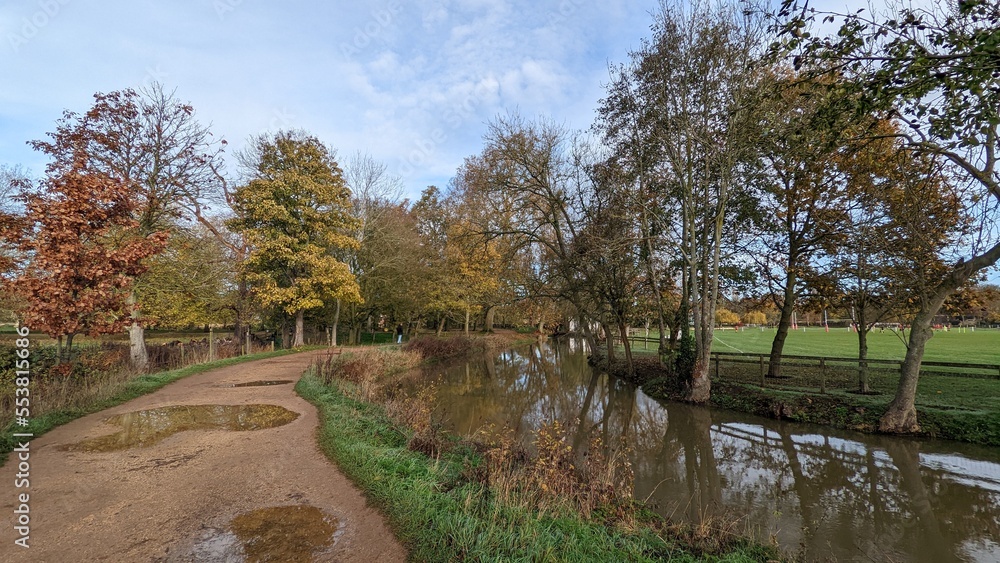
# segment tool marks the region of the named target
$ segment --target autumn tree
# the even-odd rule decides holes
[[[479,278],[478,290],[474,293],[483,317],[483,331],[492,332],[496,313],[502,308],[508,311],[523,300],[532,298],[530,292],[525,291],[532,258],[525,241],[525,237],[513,235],[496,235],[502,225],[512,225],[514,221],[506,213],[512,211],[513,207],[495,208],[491,203],[495,186],[490,184],[494,172],[483,158],[476,156],[467,158],[459,168],[449,187],[447,197],[454,201],[453,214],[461,226],[460,239],[466,255],[479,261],[478,269],[484,276]]]
[[[948,296],[979,273],[1000,261],[1000,242],[995,233],[995,216],[989,210],[1000,202],[1000,174],[995,157],[1000,146],[1000,86],[996,62],[1000,45],[1000,5],[990,0],[967,0],[923,6],[894,5],[884,16],[863,11],[846,14],[825,13],[809,10],[802,0],[784,0],[778,15],[784,36],[774,49],[789,56],[797,66],[814,74],[836,74],[844,78],[834,89],[836,103],[831,105],[829,115],[857,114],[897,120],[904,128],[895,135],[907,150],[943,158],[954,165],[958,183],[975,187],[963,201],[968,208],[978,207],[980,219],[976,233],[963,239],[964,255],[951,261],[937,280],[927,285],[912,323],[896,395],[880,421],[880,430],[887,432],[913,432],[919,429],[914,401],[925,344],[934,335],[930,324]],[[818,18],[839,24],[837,32],[828,36],[811,34],[810,29]]]
[[[639,258],[646,271],[645,282],[648,286],[647,294],[652,298],[659,336],[659,351],[661,358],[669,354],[680,311],[670,305],[674,300],[669,298],[671,287],[663,282],[666,276],[676,274],[670,266],[672,257],[663,250],[668,246],[665,237],[671,221],[676,220],[667,201],[666,184],[659,180],[658,168],[665,157],[660,143],[651,142],[657,126],[656,105],[647,102],[642,95],[650,93],[641,80],[641,58],[634,55],[630,63],[610,67],[611,78],[605,98],[600,101],[597,119],[592,127],[601,137],[609,152],[606,166],[618,174],[620,185],[618,189],[626,194],[638,211],[635,218],[639,232]]]
[[[33,147],[68,165],[79,157],[85,159],[85,167],[127,187],[133,204],[130,208],[138,237],[150,237],[172,231],[181,217],[190,217],[190,211],[208,192],[217,188],[217,176],[213,169],[223,148],[212,137],[208,129],[198,123],[191,105],[178,99],[158,83],[139,91],[130,89],[95,94],[93,106],[83,114],[66,111],[47,141],[32,141]],[[137,296],[133,293],[128,296],[133,315],[127,326],[130,337],[132,363],[141,370],[149,363],[144,338],[145,321]]]
[[[336,302],[332,308],[333,330],[335,334],[342,318],[348,321],[351,343],[357,343],[363,323],[373,322],[384,314],[396,321],[404,321],[407,326],[416,316],[421,298],[422,252],[414,218],[410,215],[406,202],[401,201],[402,185],[400,178],[389,173],[387,166],[365,153],[357,153],[349,161],[345,170],[345,179],[351,192],[351,213],[356,220],[353,236],[360,242],[357,248],[345,250],[343,259],[350,267],[358,282],[363,302],[349,303],[345,310]]]
[[[635,219],[643,214],[630,190],[622,185],[624,178],[620,170],[603,159],[591,157],[577,164],[588,171],[588,182],[580,188],[581,227],[572,243],[574,266],[586,281],[583,291],[591,294],[591,301],[599,305],[599,318],[608,337],[608,359],[614,359],[614,339],[611,335],[616,332],[624,350],[626,371],[633,374],[634,366],[628,328],[635,314],[645,275],[651,270],[648,263],[644,266],[641,257],[643,248],[641,223]],[[575,153],[586,159],[589,152],[578,149]]]
[[[981,284],[976,286],[964,287],[950,297],[944,305],[945,310],[954,317],[960,317],[963,322],[973,321],[977,324],[1000,324],[1000,286],[993,284]]]
[[[284,131],[252,138],[242,159],[249,181],[233,193],[234,218],[226,224],[247,238],[251,251],[244,265],[247,277],[262,304],[279,308],[296,319],[293,346],[304,345],[304,316],[306,311],[323,308],[324,304],[336,300],[355,302],[361,300],[357,282],[347,265],[333,255],[339,250],[358,247],[358,242],[352,235],[357,223],[350,213],[350,193],[333,152],[315,138],[301,131]]]
[[[733,326],[740,323],[740,316],[734,312],[724,308],[717,308],[716,313],[715,320],[718,325],[723,326]]]
[[[759,326],[767,324],[767,319],[766,314],[760,311],[749,311],[741,317],[742,324]]]
[[[136,234],[136,222],[133,217],[135,203],[129,186],[87,166],[87,156],[82,149],[71,163],[59,158],[49,164],[41,190],[36,193],[24,193],[25,212],[22,231],[13,238],[22,253],[30,258],[24,270],[12,283],[14,290],[25,299],[27,306],[21,314],[24,323],[57,339],[61,345],[65,336],[67,349],[71,350],[74,335],[83,333],[93,336],[120,331],[131,319],[133,304],[129,301],[135,278],[145,271],[144,259],[160,250],[165,242],[165,232],[144,237]]]
[[[422,255],[427,279],[423,285],[424,311],[436,319],[438,335],[442,331],[448,318],[457,312],[465,333],[469,333],[472,315],[480,310],[487,298],[496,289],[499,257],[491,240],[483,237],[471,220],[459,194],[454,189],[442,194],[436,186],[428,186],[412,209],[424,251]]]
[[[842,149],[837,132],[815,126],[816,113],[822,105],[822,88],[779,69],[769,87],[772,93],[765,101],[764,133],[761,137],[758,183],[760,187],[760,212],[755,214],[757,229],[749,238],[747,248],[780,313],[770,353],[768,377],[780,377],[783,350],[795,309],[808,277],[814,277],[818,257],[833,250],[842,238],[849,203],[845,182],[836,165]]]
[[[489,124],[482,153],[466,163],[476,171],[480,205],[493,211],[490,220],[478,228],[485,237],[504,241],[503,258],[509,262],[519,264],[520,278],[515,293],[519,299],[530,299],[537,304],[535,321],[541,324],[545,313],[555,309],[544,304],[568,303],[572,308],[592,352],[600,353],[591,325],[598,322],[601,308],[587,289],[586,271],[581,269],[573,247],[582,226],[582,194],[589,184],[586,168],[579,166],[574,151],[574,139],[564,128],[543,119],[529,121],[516,114],[497,117]]]

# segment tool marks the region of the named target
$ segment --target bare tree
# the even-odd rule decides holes
[[[761,41],[761,27],[754,14],[744,14],[735,4],[688,3],[664,0],[656,17],[653,38],[634,54],[643,103],[651,106],[652,136],[646,141],[656,145],[661,158],[657,173],[669,187],[669,199],[679,220],[673,223],[673,237],[682,265],[682,297],[680,321],[684,347],[693,346],[693,365],[683,367],[690,372],[687,398],[694,402],[706,402],[710,397],[709,367],[725,235],[736,227],[733,201],[740,199],[743,183],[741,176],[755,149],[757,111],[752,100],[760,74],[752,64]],[[689,314],[693,325],[693,339],[689,326]]]

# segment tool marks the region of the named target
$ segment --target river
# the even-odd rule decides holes
[[[714,517],[765,542],[775,540],[785,550],[811,561],[904,561],[938,563],[953,561],[1000,562],[1000,449],[950,442],[869,435],[813,425],[787,423],[740,413],[654,400],[628,383],[591,368],[580,345],[571,341],[544,343],[459,364],[430,368],[428,375],[439,379],[436,413],[453,431],[470,434],[489,425],[508,426],[529,442],[534,429],[546,421],[557,420],[599,434],[604,444],[627,445],[635,476],[635,496],[666,516],[698,523]],[[572,438],[576,444],[587,444],[581,433]]]

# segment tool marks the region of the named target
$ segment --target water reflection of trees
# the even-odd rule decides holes
[[[743,518],[763,539],[773,533],[786,548],[803,551],[808,559],[948,561],[966,560],[973,547],[1000,536],[1000,454],[981,451],[977,469],[963,472],[944,463],[930,464],[921,457],[929,454],[948,461],[975,457],[932,452],[933,446],[910,440],[840,433],[674,403],[660,405],[624,382],[594,371],[581,353],[542,344],[525,351],[506,353],[490,365],[485,361],[448,371],[439,391],[442,410],[455,428],[466,433],[488,423],[507,425],[526,436],[545,420],[558,420],[576,428],[570,438],[579,452],[587,445],[591,432],[598,433],[605,445],[630,447],[636,479],[636,498],[647,499],[663,514],[698,522],[710,517]]]

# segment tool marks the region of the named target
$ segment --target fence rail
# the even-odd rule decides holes
[[[837,387],[853,384],[844,377],[849,373],[858,373],[862,366],[858,358],[797,355],[787,354],[782,356],[781,367],[806,368],[812,374],[807,379],[813,384],[818,383],[821,390],[825,391],[829,383]],[[757,373],[752,375],[762,384],[779,383],[766,376],[771,362],[769,353],[752,353],[720,352],[712,352],[712,370],[716,378],[728,376],[724,369],[725,364],[735,367],[740,366],[744,368],[740,375],[746,378],[751,375],[746,368],[752,365],[757,366]],[[996,379],[1000,379],[1000,364],[991,364],[937,361],[922,361],[920,373],[947,376]],[[902,360],[873,358],[865,362],[870,371],[893,371],[897,373],[901,370]],[[630,336],[629,340],[635,349],[640,345],[646,349],[655,349],[659,344],[659,339],[635,336]],[[619,343],[621,338],[614,338]],[[817,375],[819,382],[815,381]]]
[[[921,366],[921,371],[933,372],[939,375],[972,376],[1000,378],[1000,365],[992,364],[928,361],[922,361]],[[858,358],[793,355],[782,355],[781,365],[796,365],[820,367],[824,366],[843,365],[860,368],[860,362]],[[769,363],[770,359],[769,354],[757,353],[712,352],[712,357],[716,362],[720,360],[743,363]],[[864,362],[869,366],[890,366],[896,369],[901,368],[903,360],[875,359],[868,359]],[[942,370],[937,368],[955,368],[983,372],[982,374],[966,373]]]

